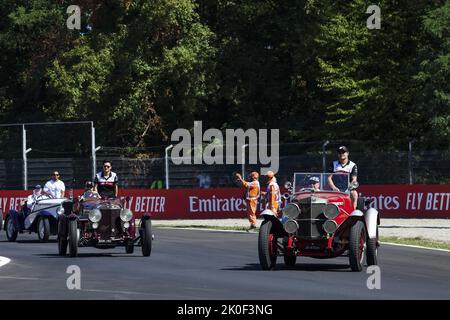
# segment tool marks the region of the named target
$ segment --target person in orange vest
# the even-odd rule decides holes
[[[277,216],[282,201],[281,198],[280,188],[277,182],[277,180],[273,171],[269,171],[266,173],[267,179],[267,189],[265,193],[263,194],[265,195],[266,209],[272,210],[271,211],[275,214],[273,215]]]
[[[246,189],[244,197],[246,201],[247,207],[246,211],[250,226],[247,230],[249,232],[256,231],[257,226],[256,225],[257,221],[256,220],[256,212],[257,208],[258,200],[260,196],[260,185],[258,180],[259,176],[258,172],[252,171],[249,176],[251,181],[245,181],[239,173],[236,173],[236,178],[241,184],[242,188]]]

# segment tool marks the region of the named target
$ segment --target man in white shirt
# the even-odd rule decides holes
[[[64,182],[59,179],[60,175],[58,171],[54,171],[51,178],[45,185],[43,189],[44,193],[53,197],[54,198],[64,198],[65,190],[65,186]]]

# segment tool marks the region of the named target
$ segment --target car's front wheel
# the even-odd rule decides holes
[[[44,243],[48,241],[50,234],[50,223],[48,218],[43,216],[40,216],[38,222],[38,226],[37,230],[39,241]]]
[[[15,242],[17,238],[18,232],[18,231],[14,225],[14,223],[10,215],[7,215],[6,219],[5,220],[5,228],[7,239],[10,242]]]
[[[67,250],[68,242],[67,237],[58,236],[58,253],[60,256],[64,256],[67,254]]]
[[[142,222],[142,236],[141,234],[142,240],[142,252],[143,256],[149,256],[151,255],[152,245],[152,227],[151,220],[147,219]]]
[[[72,257],[76,257],[78,254],[78,224],[76,220],[72,220],[68,222],[69,226],[69,238],[68,242],[69,248],[69,255]]]
[[[351,227],[349,239],[349,260],[352,271],[362,271],[364,258],[366,251],[366,231],[365,226],[363,222],[359,220]]]
[[[271,270],[275,269],[276,262],[277,258],[277,240],[276,236],[272,232],[272,221],[267,220],[262,223],[259,231],[258,246],[259,259],[262,270]]]
[[[285,254],[284,257],[284,262],[287,267],[294,267],[296,263],[296,260],[297,256],[293,254]]]
[[[378,227],[377,225],[376,238],[372,239],[368,238],[367,241],[366,259],[367,263],[368,266],[375,265],[379,264],[378,263],[377,254],[378,256],[378,249],[377,245],[378,239]]]
[[[134,251],[134,244],[133,240],[129,239],[125,241],[125,250],[127,254],[132,254]]]

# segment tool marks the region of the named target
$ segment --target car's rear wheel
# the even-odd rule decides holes
[[[39,217],[37,229],[38,237],[40,242],[47,242],[49,238],[50,234],[50,223],[48,218],[43,216],[42,216],[40,217]]]
[[[284,262],[287,267],[291,267],[295,266],[296,262],[296,260],[297,256],[293,254],[286,254],[288,255],[284,255]]]
[[[7,215],[7,216],[5,220],[5,228],[7,239],[10,242],[15,242],[17,238],[18,232],[19,231],[15,228],[14,223],[10,215]]]
[[[67,254],[67,250],[68,242],[67,237],[64,237],[58,236],[58,254],[62,256],[65,256]]]
[[[367,241],[366,261],[368,266],[375,265],[379,264],[378,263],[377,259],[378,249],[377,245],[378,239],[378,225],[377,227],[376,238],[372,239],[368,238]]]
[[[142,225],[142,252],[143,256],[149,256],[151,255],[152,245],[152,227],[151,220],[147,219],[142,222]]]
[[[78,254],[78,224],[76,220],[72,220],[68,222],[69,226],[69,237],[68,241],[69,249],[69,255],[72,257],[76,257]]]
[[[126,240],[124,244],[125,244],[125,250],[127,254],[132,254],[134,251],[134,241],[130,239]]]
[[[259,259],[262,270],[271,270],[275,269],[277,256],[277,240],[276,236],[272,232],[272,221],[267,220],[262,223],[259,231],[258,246]]]
[[[349,241],[349,260],[352,271],[362,271],[364,258],[366,251],[366,232],[364,223],[359,220],[351,227]]]

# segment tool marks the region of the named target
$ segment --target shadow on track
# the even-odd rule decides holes
[[[77,257],[63,256],[58,255],[60,254],[35,254],[33,255],[42,258],[55,258],[68,259],[87,258],[107,257],[116,258],[124,258],[122,257],[131,258],[148,258],[141,255],[126,254],[114,253],[78,253]]]
[[[40,240],[16,240],[16,243],[25,244],[42,244],[55,243],[56,245],[57,241],[56,239],[51,239],[53,240],[48,240],[48,241],[44,243],[39,241]]]
[[[344,265],[332,264],[312,264],[310,263],[306,264],[298,263],[294,266],[288,267],[283,264],[277,264],[277,265],[274,271],[320,271],[341,272],[351,272],[349,265],[343,264]],[[246,264],[245,266],[239,267],[231,267],[219,269],[226,271],[263,271],[260,266],[260,264]]]

